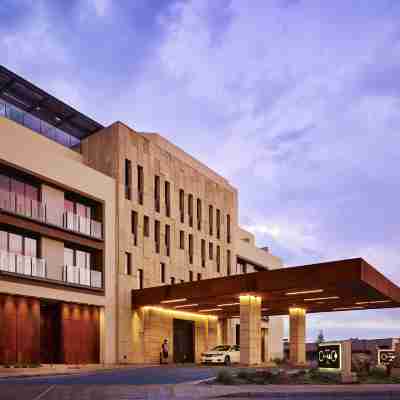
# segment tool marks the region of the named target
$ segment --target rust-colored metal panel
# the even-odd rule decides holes
[[[0,363],[7,364],[12,364],[17,362],[17,318],[15,298],[13,296],[3,295],[1,300],[1,304],[0,306],[2,315],[0,329]]]
[[[99,363],[99,312],[98,307],[74,304],[66,304],[64,303],[62,307],[62,320],[61,324],[62,334],[62,345],[64,362],[68,364],[74,363],[78,364],[95,363]]]

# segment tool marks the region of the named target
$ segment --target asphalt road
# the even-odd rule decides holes
[[[57,400],[70,399],[76,400],[83,399],[87,400],[92,399],[100,400],[105,399],[115,400],[120,399],[152,399],[171,398],[167,394],[169,389],[162,390],[159,385],[174,384],[207,379],[215,376],[219,368],[188,366],[190,367],[172,366],[167,365],[141,368],[123,369],[113,371],[72,375],[26,378],[9,378],[0,380],[0,400]],[[149,385],[148,389],[135,385]]]

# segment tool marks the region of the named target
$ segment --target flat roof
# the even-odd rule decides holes
[[[80,140],[85,138],[103,128],[102,125],[46,92],[20,76],[0,65],[0,98],[37,117],[42,120],[59,129]]]
[[[302,307],[309,313],[386,308],[400,307],[400,288],[392,282],[361,258],[349,259],[252,273],[149,288],[132,291],[132,305],[134,309],[144,306],[155,306],[190,312],[201,312],[222,317],[234,317],[240,315],[239,296],[244,295],[254,295],[262,298],[262,316],[279,315],[287,315],[290,307]]]

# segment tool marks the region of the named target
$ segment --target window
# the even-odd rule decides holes
[[[216,258],[217,272],[220,273],[221,259],[221,254],[220,247],[221,246],[217,245],[216,254]]]
[[[227,250],[227,274],[228,276],[231,275],[231,251],[229,250]]]
[[[201,199],[198,198],[197,201],[197,227],[200,232],[201,230],[202,221],[201,223],[202,218],[202,206]]]
[[[175,277],[172,277],[170,278],[171,284],[172,285],[176,284],[175,283]]]
[[[143,167],[139,165],[137,167],[137,176],[138,182],[137,180],[138,196],[138,203],[141,205],[143,205],[144,192],[144,180]]]
[[[193,271],[189,271],[189,281],[192,282],[193,282]]]
[[[165,283],[165,263],[161,263],[160,266],[160,277],[161,283]]]
[[[144,276],[143,269],[138,269],[138,289],[143,289],[144,287]]]
[[[209,205],[209,235],[212,236],[213,234],[213,206],[211,205]]]
[[[169,217],[170,217],[171,212],[170,207],[170,183],[167,181],[165,181],[165,204],[166,216]]]
[[[221,214],[220,209],[217,209],[216,212],[216,216],[217,232],[217,239],[220,239],[220,234],[221,218]]]
[[[180,279],[180,283],[184,283],[185,282],[184,279]]]
[[[184,223],[184,190],[182,189],[180,189],[179,194],[179,202],[180,218],[180,222],[183,223]]]
[[[145,237],[149,237],[150,235],[150,223],[149,218],[148,216],[144,216],[143,231],[144,238]]]
[[[231,215],[227,214],[227,242],[230,243],[231,241],[231,228],[230,224],[231,226],[230,216]]]
[[[160,253],[160,221],[156,220],[155,221],[155,230],[154,234],[155,246],[155,251],[156,253]]]
[[[193,227],[193,196],[194,195],[190,194],[188,196],[188,208],[189,226],[192,227]]]
[[[197,273],[197,279],[199,282],[202,278],[202,277],[201,273]]]
[[[206,243],[204,239],[202,239],[201,242],[201,261],[202,267],[205,267],[206,259]]]
[[[131,263],[131,253],[127,252],[125,254],[125,269],[124,273],[127,275],[131,275],[132,274]]]
[[[179,241],[179,247],[180,249],[184,249],[185,248],[185,244],[184,231],[182,230],[180,230]]]
[[[166,254],[169,258],[170,254],[170,242],[171,232],[170,225],[167,224],[165,227],[165,238]]]
[[[132,176],[132,171],[131,162],[129,159],[125,159],[125,198],[129,200],[131,200],[131,194]]]
[[[189,234],[189,263],[192,264],[193,264],[193,235],[191,234]]]
[[[209,259],[212,260],[213,260],[213,243],[211,242],[209,242]]]
[[[138,215],[136,211],[132,211],[131,216],[131,226],[133,237],[134,246],[137,246],[138,228]]]
[[[160,177],[157,175],[155,175],[154,186],[154,192],[155,210],[156,212],[160,212]]]
[[[66,247],[64,247],[64,265],[69,266],[74,266],[86,269],[90,269],[90,265],[91,257],[90,253],[70,248]]]

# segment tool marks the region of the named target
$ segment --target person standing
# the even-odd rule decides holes
[[[164,339],[164,340],[161,347],[161,364],[167,364],[168,362],[168,339]]]

